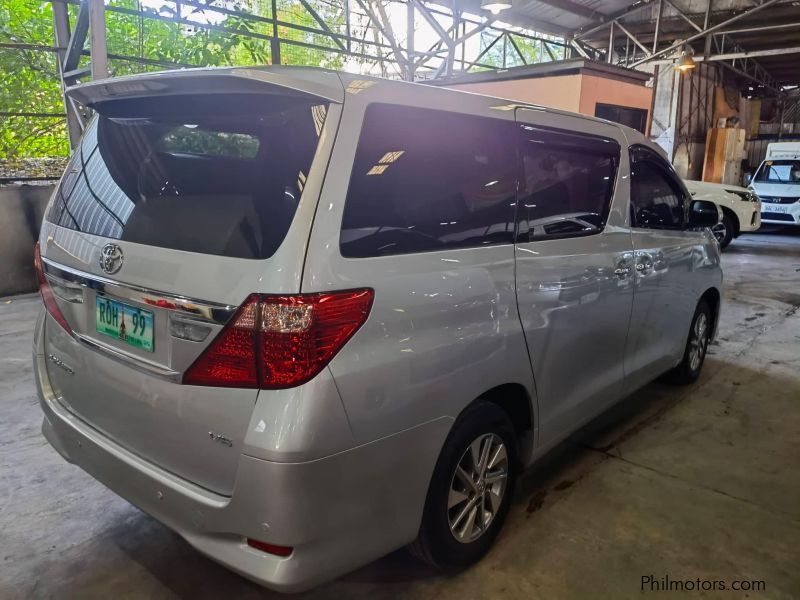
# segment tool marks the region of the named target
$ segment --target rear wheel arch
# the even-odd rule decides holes
[[[507,516],[518,474],[514,426],[505,410],[497,404],[479,396],[461,411],[449,433],[437,460],[429,485],[417,538],[408,547],[414,556],[436,567],[443,568],[462,568],[479,560],[491,547]],[[499,507],[492,501],[490,511],[493,515],[486,528],[476,539],[469,541],[459,540],[453,528],[462,521],[465,512],[456,517],[450,511],[457,513],[462,504],[464,511],[471,511],[468,519],[473,519],[476,511],[483,517],[489,491],[488,479],[484,483],[482,467],[470,474],[462,464],[474,443],[490,438],[506,448],[504,473],[502,490],[494,492],[500,496]],[[473,482],[467,489],[456,492],[455,502],[451,503],[456,480]],[[480,456],[491,456],[480,451]]]
[[[534,421],[531,399],[527,389],[520,383],[506,383],[492,388],[481,394],[476,400],[484,400],[497,405],[506,412],[514,427],[517,434],[521,434],[528,430],[532,430]]]
[[[532,450],[533,435],[535,414],[531,396],[525,386],[519,383],[505,383],[486,390],[463,409],[459,416],[463,415],[470,407],[479,402],[488,402],[497,406],[507,415],[514,429],[517,439],[517,454],[521,463],[525,464],[527,454]]]

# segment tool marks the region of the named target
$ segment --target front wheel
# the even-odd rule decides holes
[[[682,361],[678,366],[668,373],[668,378],[672,383],[681,384],[687,384],[692,383],[698,379],[705,359],[712,329],[712,317],[710,308],[706,300],[700,300],[693,317]]]
[[[725,213],[722,220],[716,225],[711,228],[712,233],[717,240],[720,246],[720,250],[724,250],[731,242],[734,235],[734,224],[730,216],[726,213]]]
[[[483,401],[478,401],[465,410],[457,420],[438,459],[430,485],[418,538],[410,547],[412,554],[430,564],[444,568],[463,567],[478,561],[488,551],[501,528],[508,512],[516,478],[516,439],[513,428],[506,413],[496,405]]]

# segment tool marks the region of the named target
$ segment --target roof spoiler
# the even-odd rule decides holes
[[[157,96],[197,94],[260,93],[290,95],[308,99],[322,99],[337,103],[344,102],[344,88],[336,72],[313,68],[259,67],[245,68],[233,67],[229,68],[205,68],[176,70],[106,79],[70,87],[65,91],[69,97],[86,106],[93,107],[108,101]]]

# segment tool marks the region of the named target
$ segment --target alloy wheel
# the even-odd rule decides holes
[[[451,480],[447,506],[450,531],[458,542],[469,543],[476,540],[487,531],[499,510],[506,492],[509,466],[508,452],[502,438],[495,434],[490,433],[479,436],[471,443],[463,454],[457,465]]]
[[[689,366],[692,371],[698,371],[706,352],[708,341],[708,320],[705,312],[699,312],[693,326],[689,342]]]
[[[723,243],[727,235],[727,228],[724,222],[720,222],[711,228],[712,233],[720,245]]]

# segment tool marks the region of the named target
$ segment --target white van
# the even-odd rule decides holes
[[[750,185],[762,201],[761,210],[762,222],[787,225],[800,225],[800,142],[785,142],[768,144],[766,157],[758,169]]]

